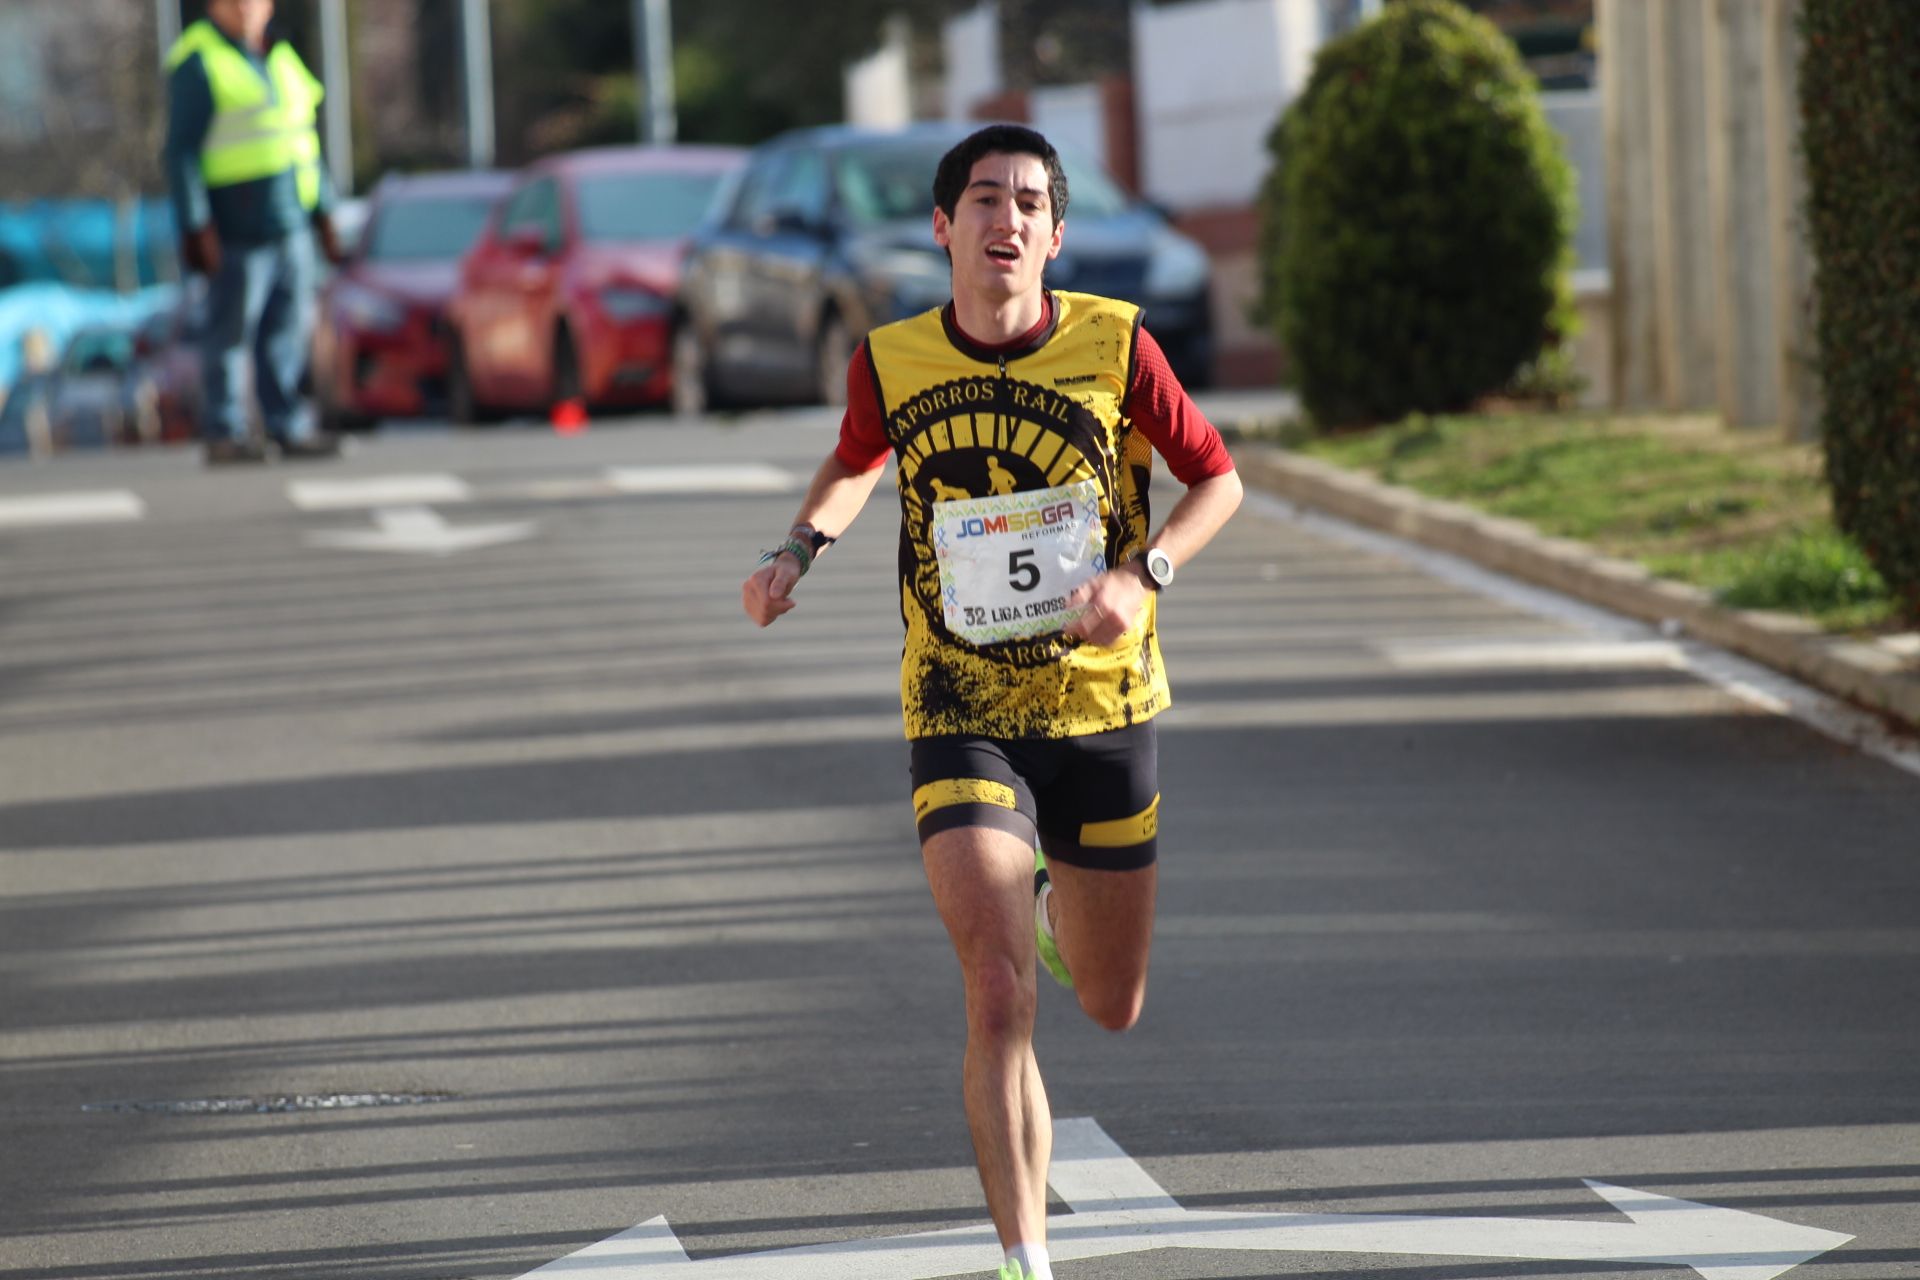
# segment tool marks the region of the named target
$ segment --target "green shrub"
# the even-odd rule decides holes
[[[1733,561],[1719,598],[1737,607],[1785,610],[1813,613],[1885,599],[1886,589],[1873,567],[1849,540],[1832,530],[1799,531],[1755,550],[1742,561]]]
[[[1817,334],[1826,401],[1822,429],[1835,520],[1868,555],[1909,618],[1920,620],[1920,23],[1920,6],[1900,0],[1806,0],[1801,21],[1804,49],[1800,87],[1809,192],[1808,221],[1816,265]]]
[[[1566,278],[1574,216],[1573,173],[1539,105],[1537,87],[1507,39],[1491,24],[1444,0],[1404,0],[1370,23],[1321,49],[1308,85],[1268,136],[1275,163],[1261,195],[1263,294],[1260,307],[1285,348],[1306,408],[1320,423],[1338,425],[1395,420],[1411,412],[1455,412],[1502,388],[1572,326],[1574,313]]]

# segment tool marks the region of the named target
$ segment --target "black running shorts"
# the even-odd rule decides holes
[[[1153,721],[1101,733],[1055,739],[999,739],[968,735],[946,735],[913,740],[910,745],[914,805],[920,840],[957,826],[982,826],[1007,831],[1031,843],[1037,838],[1049,859],[1096,870],[1134,870],[1153,864],[1157,856],[1157,747]]]

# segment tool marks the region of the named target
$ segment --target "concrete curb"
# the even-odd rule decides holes
[[[1598,555],[1581,543],[1545,537],[1522,522],[1489,516],[1461,505],[1432,499],[1273,446],[1244,443],[1231,448],[1244,481],[1275,495],[1472,560],[1504,573],[1654,624],[1676,625],[1689,634],[1789,674],[1817,688],[1920,730],[1920,652],[1903,652],[1903,646],[1830,636],[1803,619],[1778,613],[1727,609],[1697,588],[1655,578],[1639,565]]]

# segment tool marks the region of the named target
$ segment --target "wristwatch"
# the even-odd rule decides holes
[[[1147,550],[1140,558],[1143,564],[1150,588],[1156,591],[1164,589],[1174,581],[1175,567],[1170,557],[1161,549],[1154,547]]]

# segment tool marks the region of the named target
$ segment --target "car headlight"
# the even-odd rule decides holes
[[[1176,234],[1164,234],[1156,238],[1149,260],[1144,289],[1149,295],[1159,297],[1182,297],[1199,291],[1205,287],[1210,275],[1210,262],[1206,255],[1194,242]]]
[[[661,294],[636,286],[613,286],[601,290],[598,296],[600,307],[610,318],[619,323],[629,323],[650,318],[666,318],[672,311],[672,301]]]
[[[361,331],[379,333],[392,333],[404,327],[407,316],[405,307],[393,298],[362,286],[347,284],[340,287],[334,295],[334,304],[338,315],[350,326]]]

